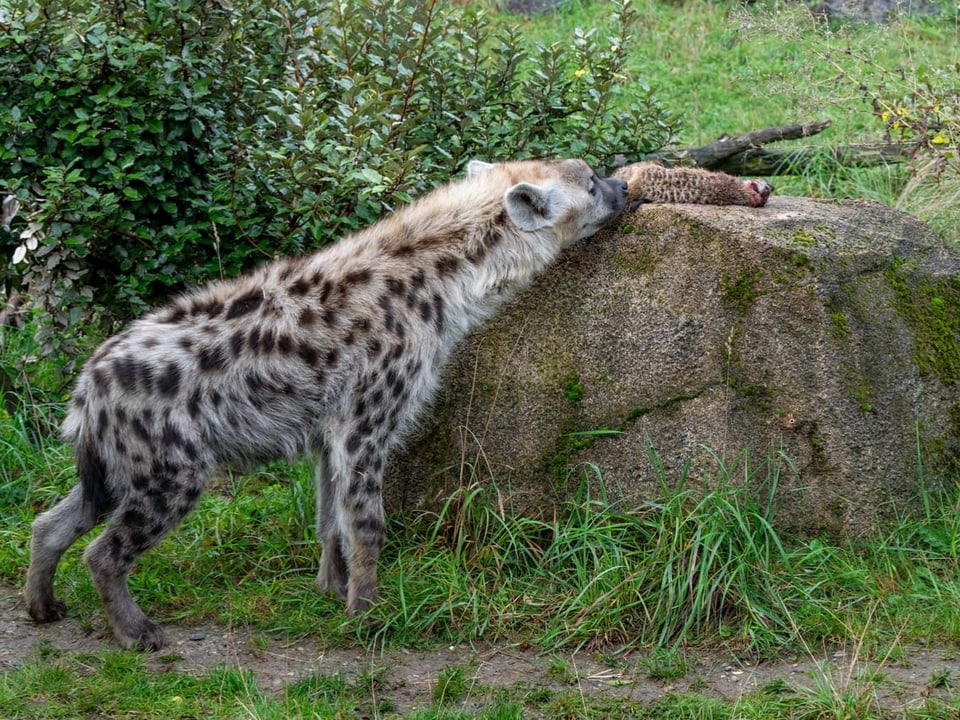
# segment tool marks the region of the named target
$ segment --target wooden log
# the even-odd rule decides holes
[[[800,174],[816,163],[832,164],[837,166],[863,168],[875,167],[904,162],[912,158],[917,146],[913,144],[874,143],[830,147],[806,146],[789,150],[777,150],[761,148],[753,148],[721,160],[709,168],[740,176],[755,175],[763,176]]]
[[[737,175],[764,176],[800,174],[817,162],[860,168],[880,166],[907,161],[915,154],[918,145],[880,142],[833,146],[805,146],[787,149],[772,149],[761,147],[769,143],[811,137],[831,126],[829,119],[800,124],[778,126],[751,131],[734,137],[724,136],[707,145],[690,148],[667,148],[650,154],[644,159],[658,161],[670,167],[698,167]]]
[[[713,142],[703,146],[684,149],[667,149],[653,153],[647,159],[660,161],[670,166],[702,167],[708,169],[715,169],[720,162],[735,155],[772,142],[797,139],[811,136],[819,133],[830,125],[829,119],[804,124],[776,126],[748,132],[734,137],[724,136]]]

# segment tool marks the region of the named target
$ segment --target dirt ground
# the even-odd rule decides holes
[[[380,653],[357,648],[328,648],[316,639],[287,642],[245,629],[226,629],[210,625],[166,625],[169,647],[151,656],[147,664],[160,672],[200,674],[216,666],[238,667],[253,672],[263,692],[280,694],[288,684],[317,672],[354,679],[366,673],[379,679],[370,692],[390,701],[400,713],[430,705],[439,673],[448,668],[465,667],[472,683],[489,688],[521,686],[629,698],[647,705],[668,693],[693,692],[732,700],[778,679],[793,688],[813,687],[827,676],[834,687],[846,688],[870,675],[881,678],[874,689],[884,710],[898,710],[922,705],[930,694],[952,699],[960,690],[960,650],[952,646],[898,648],[895,658],[863,660],[857,657],[854,649],[833,649],[753,663],[728,651],[696,649],[685,651],[686,674],[674,679],[651,678],[649,653],[639,651],[619,656],[613,662],[597,653],[577,652],[545,656],[534,649],[511,645],[487,645],[444,647],[426,651],[401,649]],[[42,646],[72,653],[96,652],[113,642],[105,627],[86,629],[74,618],[38,627],[27,618],[19,590],[0,586],[0,671],[8,672],[31,657]]]

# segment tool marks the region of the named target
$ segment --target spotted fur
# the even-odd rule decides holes
[[[724,205],[742,205],[754,207],[764,206],[773,190],[772,186],[761,180],[742,180],[721,172],[714,172],[696,168],[668,168],[656,162],[640,162],[618,169],[613,176],[627,181],[630,206],[646,203],[686,203]]]
[[[161,628],[141,611],[128,590],[128,572],[135,559],[154,545],[192,510],[216,468],[308,454],[315,458],[319,533],[323,547],[317,584],[345,599],[350,613],[358,612],[376,599],[376,563],[386,532],[380,491],[387,457],[434,393],[442,369],[456,342],[558,257],[562,248],[590,235],[621,212],[626,200],[626,182],[598,178],[582,160],[471,163],[467,179],[449,184],[369,228],[311,256],[277,261],[240,278],[210,285],[145,316],[102,345],[87,362],[73,394],[62,435],[73,445],[79,482],[65,498],[35,520],[25,594],[28,613],[38,623],[62,618],[67,610],[52,588],[60,555],[81,535],[106,520],[105,530],[89,544],[84,554],[117,640],[125,647],[158,648],[164,643]]]

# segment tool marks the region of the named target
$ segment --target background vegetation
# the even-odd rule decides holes
[[[71,3],[0,0],[0,193],[16,197],[21,209],[0,235],[0,286],[29,291],[34,305],[25,328],[7,330],[0,341],[0,386],[16,401],[0,412],[0,586],[19,587],[27,560],[29,522],[75,481],[69,455],[52,431],[78,360],[119,323],[173,292],[273,257],[321,246],[457,173],[467,158],[575,154],[607,167],[619,153],[632,161],[667,142],[692,145],[763,126],[827,117],[834,123],[822,144],[893,138],[919,143],[913,163],[869,170],[840,169],[825,159],[800,177],[775,179],[777,192],[832,197],[866,196],[919,212],[952,243],[960,243],[960,181],[956,172],[960,92],[960,10],[946,5],[938,17],[906,16],[886,25],[815,23],[802,6],[721,2],[568,3],[556,14],[523,18],[488,7],[380,0],[368,2],[144,0]],[[384,599],[362,622],[346,622],[339,605],[312,589],[317,562],[309,468],[270,467],[249,476],[226,476],[179,531],[139,563],[131,582],[146,610],[166,622],[215,622],[273,636],[311,636],[372,649],[484,640],[533,644],[540,649],[591,647],[603,654],[657,648],[651,672],[683,674],[683,648],[704,644],[759,658],[840,644],[882,662],[912,642],[954,645],[960,640],[960,478],[938,478],[923,498],[924,515],[846,542],[781,537],[771,523],[767,498],[789,460],[744,456],[699,493],[700,478],[663,476],[663,496],[640,508],[619,508],[581,492],[549,522],[512,517],[494,488],[464,487],[438,516],[397,519],[381,564]],[[0,713],[15,717],[132,716],[150,706],[152,717],[382,716],[390,711],[370,700],[371,687],[320,676],[290,687],[280,698],[264,695],[250,674],[225,668],[199,679],[150,672],[136,654],[105,647],[93,657],[42,651],[0,679]],[[895,714],[880,706],[871,684],[823,687],[805,695],[780,686],[733,703],[678,697],[648,709],[525,692],[483,698],[482,709],[459,714],[448,700],[471,692],[451,670],[433,707],[415,717],[955,717],[959,706],[930,698],[922,707]],[[57,582],[73,614],[91,627],[101,610],[76,547],[66,557]]]

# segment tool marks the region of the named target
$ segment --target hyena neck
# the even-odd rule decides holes
[[[548,233],[522,232],[510,221],[504,207],[502,187],[478,191],[475,183],[469,186],[455,185],[446,187],[400,210],[369,230],[377,233],[381,257],[397,258],[434,272],[455,323],[451,329],[460,337],[486,320],[503,303],[525,287],[558,257],[560,247]],[[362,243],[369,241],[362,232],[357,239]]]

